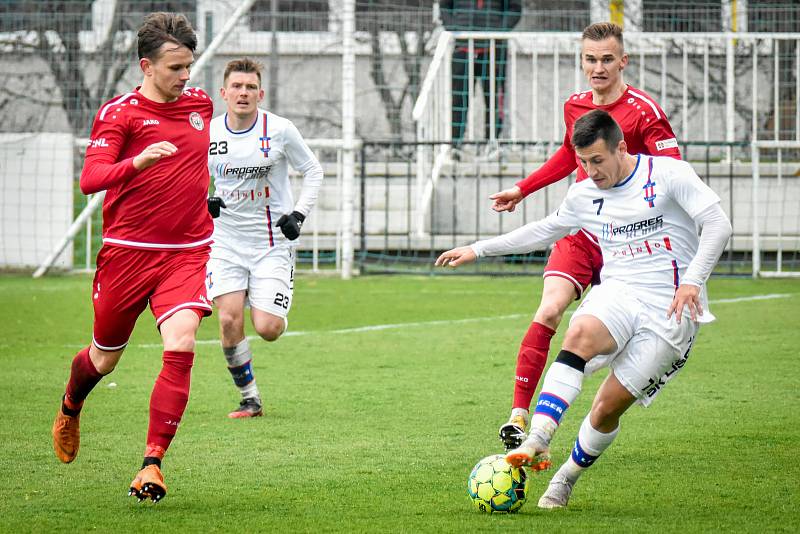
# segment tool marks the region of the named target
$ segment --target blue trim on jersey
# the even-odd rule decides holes
[[[229,128],[227,122],[227,111],[224,116],[224,123],[226,130],[232,134],[236,135],[240,135],[248,133],[254,128],[257,123],[259,118],[258,114],[256,115],[256,119],[252,125],[246,130],[240,131],[234,131]]]
[[[623,186],[629,182],[634,176],[637,172],[641,157],[641,154],[637,154],[637,162],[635,167],[631,174],[621,182],[613,186],[614,187],[619,187]]]
[[[587,468],[591,466],[596,460],[599,456],[594,456],[589,454],[584,451],[580,444],[579,439],[576,439],[575,444],[572,450],[571,457],[574,462],[579,466],[583,468]]]
[[[536,405],[534,413],[544,415],[551,418],[558,424],[560,424],[560,420],[569,406],[567,402],[559,397],[550,393],[542,392],[540,395]]]

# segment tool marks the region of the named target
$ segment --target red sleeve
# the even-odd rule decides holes
[[[85,194],[95,193],[117,185],[137,174],[138,170],[134,167],[132,157],[117,161],[127,137],[123,122],[102,120],[98,116],[95,120],[86,154],[84,166],[80,178],[80,190]]]
[[[642,139],[650,155],[659,156],[668,156],[678,160],[682,159],[679,147],[674,133],[668,121],[661,110],[661,118],[650,123],[645,126],[642,132]]]
[[[527,196],[570,175],[577,167],[575,154],[568,139],[565,138],[564,143],[543,165],[524,179],[515,184],[521,189],[523,196]]]

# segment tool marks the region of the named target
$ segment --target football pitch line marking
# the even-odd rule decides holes
[[[345,334],[430,326],[466,324],[478,322],[515,319],[526,317],[533,317],[533,313],[513,314],[456,319],[424,321],[418,322],[395,323],[328,330],[290,331],[285,333],[282,337],[291,337],[324,334]],[[743,297],[709,300],[709,304],[723,304],[784,298],[791,298],[796,294],[768,294]],[[219,345],[219,339],[197,340],[195,345]],[[135,344],[136,348],[162,348],[162,343]],[[259,336],[247,336],[247,340],[258,340]],[[567,317],[572,314],[571,310],[565,313]]]

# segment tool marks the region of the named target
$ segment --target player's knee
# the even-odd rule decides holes
[[[534,318],[535,321],[545,325],[554,330],[557,328],[561,321],[565,308],[559,303],[548,301],[543,301],[538,308]]]
[[[110,374],[115,368],[119,358],[107,357],[98,357],[96,358],[92,358],[92,362],[97,372],[104,376]]]
[[[179,333],[164,339],[165,350],[180,352],[193,352],[195,345],[195,336],[193,331],[189,333]]]
[[[280,320],[271,320],[262,322],[258,324],[254,325],[257,332],[261,338],[267,341],[275,341],[280,337],[284,330],[284,321],[279,319]]]
[[[219,309],[218,314],[220,326],[223,330],[230,331],[238,329],[243,326],[243,314],[239,313],[235,313],[224,309]]]
[[[591,326],[581,321],[577,321],[570,325],[564,336],[564,340],[562,345],[564,349],[571,351],[583,357],[596,355],[596,349],[594,346],[594,333]]]

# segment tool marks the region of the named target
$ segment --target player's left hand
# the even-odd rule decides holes
[[[221,197],[213,196],[207,199],[207,204],[208,210],[212,218],[217,218],[220,216],[220,212],[221,208],[228,208]]]
[[[689,284],[681,284],[676,291],[671,305],[667,313],[667,319],[671,318],[674,312],[678,324],[680,324],[683,312],[684,306],[689,308],[690,315],[692,320],[696,321],[698,317],[703,315],[702,304],[699,299],[700,287]]]
[[[295,240],[299,237],[301,229],[305,216],[301,213],[297,211],[294,211],[290,214],[285,214],[280,217],[276,223],[276,226],[280,228],[285,237],[290,240]]]
[[[434,266],[449,266],[454,268],[460,265],[476,261],[477,257],[475,253],[470,246],[464,246],[449,250],[441,254],[437,259]]]

